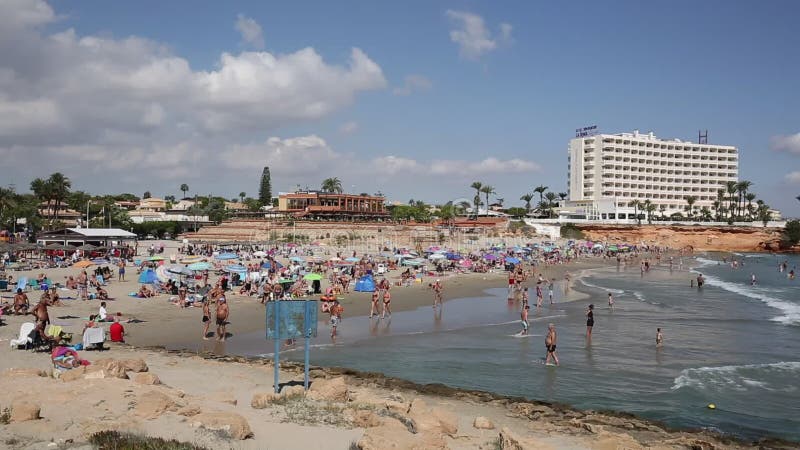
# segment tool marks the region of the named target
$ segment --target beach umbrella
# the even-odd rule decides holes
[[[161,261],[165,260],[165,258],[161,256],[151,256],[147,258],[144,260],[151,261]]]
[[[179,260],[180,263],[185,264],[189,264],[196,263],[202,261],[202,257],[198,256],[191,256],[189,257],[183,258]]]
[[[461,255],[456,253],[451,253],[446,253],[445,255],[448,260],[452,260],[456,261],[461,259]]]
[[[91,266],[95,264],[94,262],[87,260],[81,260],[72,265],[73,268],[86,268]]]
[[[295,243],[289,243],[285,245],[288,247],[295,247],[299,246]]]
[[[447,258],[444,255],[440,253],[433,253],[435,254],[431,254],[428,258],[431,260],[438,260]]]
[[[232,264],[224,267],[224,270],[228,272],[246,272],[247,268],[241,265]]]
[[[484,257],[483,258],[490,261],[493,261],[497,259],[497,258],[498,257],[493,254],[486,254],[482,256]]]
[[[147,269],[141,273],[137,281],[142,284],[154,284],[158,282],[157,274],[152,269]]]
[[[345,261],[352,262],[356,262],[360,261],[360,258],[353,257],[349,257],[345,259]]]
[[[317,273],[310,273],[306,274],[303,278],[306,280],[311,281],[317,281],[322,280],[322,275]]]
[[[305,259],[301,257],[298,256],[294,256],[290,258],[290,260],[296,262],[301,262],[299,263],[305,262]]]
[[[257,251],[253,253],[253,256],[258,257],[263,257],[267,256],[267,253],[263,251]]]
[[[64,245],[56,243],[52,243],[44,247],[44,249],[49,250],[63,250],[67,248]]]
[[[92,262],[97,265],[108,264],[110,264],[110,262],[108,259],[100,258],[95,258],[97,259],[93,259]]]
[[[471,260],[465,259],[463,259],[459,261],[458,264],[463,267],[468,268],[472,267],[473,264]]]
[[[210,263],[206,262],[197,262],[190,264],[187,266],[189,270],[196,271],[202,271],[211,269],[213,267]]]
[[[78,247],[76,248],[79,250],[86,251],[90,251],[98,249],[97,248],[97,247],[91,244],[85,244]]]
[[[237,255],[233,253],[221,253],[217,255],[214,258],[218,260],[229,260],[238,259]]]
[[[190,268],[176,264],[175,265],[171,265],[167,267],[166,271],[173,274],[184,275],[193,275],[193,271]]]
[[[521,261],[517,258],[513,257],[506,257],[505,260],[506,263],[511,264],[519,264],[520,262]]]

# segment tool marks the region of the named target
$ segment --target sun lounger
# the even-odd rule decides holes
[[[21,290],[25,291],[27,286],[28,281],[27,277],[22,277],[18,279],[17,283],[17,287],[14,291],[22,289]]]
[[[10,340],[10,345],[13,349],[15,347],[24,346],[28,347],[32,343],[32,339],[30,337],[31,332],[35,329],[35,324],[31,322],[25,322],[20,326],[20,330],[18,338]]]

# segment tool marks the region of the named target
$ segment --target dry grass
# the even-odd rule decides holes
[[[89,442],[101,450],[208,450],[192,444],[184,443],[173,440],[165,440],[163,439],[113,431],[104,431],[93,434],[89,438]]]

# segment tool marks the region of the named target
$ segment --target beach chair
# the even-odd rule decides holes
[[[18,338],[10,340],[10,345],[12,348],[22,346],[24,345],[27,348],[32,342],[30,335],[35,328],[35,324],[31,322],[25,322],[20,326],[20,330]]]

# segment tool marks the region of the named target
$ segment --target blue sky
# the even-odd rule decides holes
[[[9,81],[0,76],[0,119],[10,117],[0,129],[0,151],[18,162],[37,157],[22,170],[9,171],[9,158],[0,163],[11,182],[24,187],[31,178],[61,168],[78,187],[93,191],[152,191],[158,195],[174,194],[182,181],[199,192],[234,196],[241,190],[255,195],[262,165],[271,165],[275,190],[288,190],[297,185],[315,187],[323,177],[339,176],[348,190],[383,193],[395,200],[420,199],[435,202],[470,196],[469,184],[476,179],[494,185],[508,205],[541,183],[557,192],[566,190],[566,145],[577,127],[596,123],[603,132],[653,131],[660,137],[696,140],[698,129],[708,129],[710,142],[740,147],[740,177],[753,181],[756,194],[789,216],[800,216],[800,128],[797,48],[800,43],[793,22],[800,12],[800,3],[789,1],[751,2],[538,2],[418,1],[396,2],[155,2],[0,0],[0,31],[0,71],[18,74]],[[26,45],[10,48],[8,37]],[[68,55],[61,61],[48,55]]]

